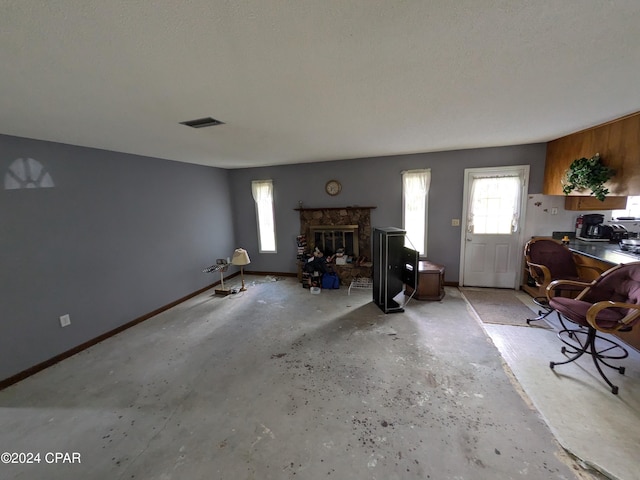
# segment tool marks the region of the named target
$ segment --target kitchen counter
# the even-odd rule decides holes
[[[600,261],[608,263],[612,266],[622,263],[628,263],[640,261],[640,254],[636,254],[628,252],[621,251],[617,243],[599,242],[590,242],[573,239],[568,245],[569,249],[572,251]]]

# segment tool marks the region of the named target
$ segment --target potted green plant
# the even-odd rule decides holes
[[[565,195],[569,195],[574,190],[581,191],[588,188],[591,192],[598,200],[603,201],[610,191],[603,185],[614,176],[615,172],[614,170],[602,164],[599,153],[596,153],[593,157],[589,158],[582,157],[573,161],[566,172],[563,182],[563,191]]]

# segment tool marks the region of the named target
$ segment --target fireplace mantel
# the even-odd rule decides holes
[[[370,209],[374,209],[378,207],[372,206],[348,206],[346,207],[323,207],[311,208],[307,207],[301,208],[295,208],[294,211],[308,211],[329,210],[347,210]]]

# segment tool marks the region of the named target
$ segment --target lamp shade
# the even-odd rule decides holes
[[[234,251],[231,261],[231,264],[241,266],[246,265],[250,263],[250,259],[246,250],[242,248],[239,248]]]

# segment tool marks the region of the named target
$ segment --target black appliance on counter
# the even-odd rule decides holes
[[[611,233],[610,229],[603,228],[604,214],[587,214],[582,216],[583,220],[582,226],[580,234],[577,238],[582,240],[591,241],[608,241]],[[609,237],[605,236],[609,233]]]
[[[610,243],[619,243],[621,240],[629,238],[629,234],[627,230],[623,225],[617,224],[610,224],[611,232],[609,238]]]

